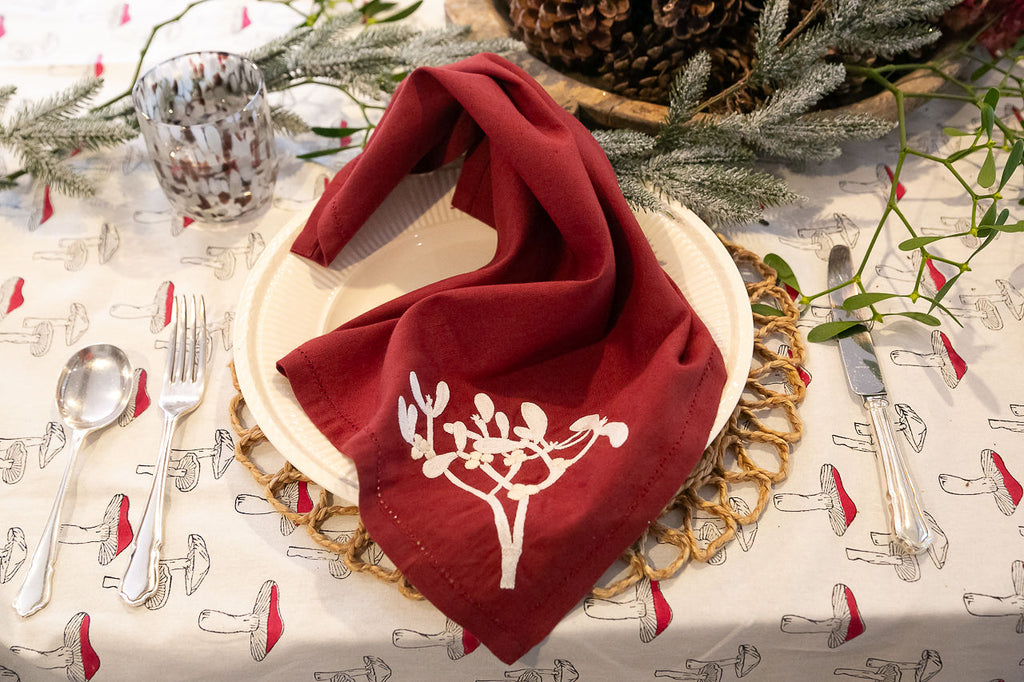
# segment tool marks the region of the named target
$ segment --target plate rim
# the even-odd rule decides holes
[[[291,447],[293,441],[278,424],[262,395],[249,356],[250,327],[255,311],[264,307],[269,297],[265,295],[256,298],[257,289],[268,289],[287,259],[294,259],[311,268],[321,267],[290,252],[290,244],[308,221],[308,214],[301,212],[284,224],[267,244],[263,254],[248,274],[238,300],[232,341],[236,380],[246,405],[268,440],[282,456],[316,484],[350,501],[358,501],[358,485],[319,461],[316,456]],[[667,214],[652,215],[669,222],[665,230],[677,229],[691,242],[700,242],[712,255],[708,265],[731,265],[719,273],[730,287],[723,287],[723,294],[732,307],[749,305],[749,299],[740,273],[727,249],[711,228],[689,209],[677,203],[671,203]],[[734,343],[740,355],[733,367],[725,356],[727,377],[719,403],[718,412],[708,440],[709,445],[724,427],[739,401],[749,373],[749,363],[753,348],[753,325],[743,323],[730,314],[729,331],[737,336]],[[443,168],[420,176],[452,173],[451,169]],[[388,239],[387,243],[405,233],[404,229]],[[638,218],[652,216],[639,210]],[[743,355],[742,348],[750,349],[750,354]],[[282,451],[281,444],[286,444],[288,452]],[[719,263],[713,262],[716,255]]]

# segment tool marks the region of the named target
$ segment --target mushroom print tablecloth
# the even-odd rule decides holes
[[[72,199],[23,179],[0,199],[0,381],[0,680],[124,679],[413,680],[818,680],[841,679],[978,681],[1024,679],[1024,434],[1024,245],[1006,234],[978,258],[949,300],[963,322],[933,329],[910,321],[889,323],[873,332],[896,412],[898,441],[910,461],[936,540],[927,554],[904,556],[888,534],[866,415],[846,385],[835,344],[811,345],[802,371],[810,384],[801,411],[805,434],[793,450],[788,478],[776,487],[764,514],[706,564],[691,564],[672,580],[641,582],[613,599],[584,598],[538,647],[510,666],[497,661],[473,636],[427,603],[406,600],[394,587],[355,573],[275,512],[232,454],[235,438],[227,416],[234,317],[247,274],[283,225],[308,211],[346,155],[305,164],[294,157],[324,141],[278,139],[282,163],[273,207],[259,216],[222,227],[175,224],[139,140],[106,153],[81,153],[73,160],[100,188],[94,198]],[[101,98],[124,90],[152,26],[178,13],[187,3],[41,1],[0,4],[0,83],[19,86],[5,116],[11,116],[21,97],[42,98],[89,74],[108,79]],[[767,222],[728,230],[726,236],[759,254],[780,253],[809,291],[824,288],[827,251],[838,242],[863,255],[885,200],[896,141],[888,138],[849,148],[841,160],[787,176],[806,204],[769,213]],[[160,589],[143,607],[128,608],[116,594],[154,473],[162,417],[157,405],[173,294],[203,294],[212,349],[206,400],[179,427],[172,450]],[[119,344],[133,363],[135,388],[129,407],[114,425],[88,439],[72,481],[49,606],[24,620],[10,608],[40,537],[71,443],[52,400],[59,368],[75,349],[99,341]],[[201,5],[158,34],[147,63],[202,47],[244,51],[284,32],[298,16],[280,4],[219,0]],[[915,223],[935,232],[950,231],[969,216],[956,187],[928,164],[907,164],[899,207]],[[943,125],[975,126],[956,106],[930,104],[912,114],[911,136],[921,145],[943,150],[956,143],[940,133]],[[341,126],[354,117],[333,94],[317,90],[283,95],[285,102],[318,125]],[[920,265],[894,248],[897,237],[884,236],[886,255],[865,273],[869,286],[904,285]],[[288,486],[281,501],[296,510],[308,509],[320,491],[314,484]],[[416,25],[441,25],[443,8],[436,0],[417,11]],[[828,309],[812,304],[800,322],[803,331],[828,318]],[[336,517],[323,530],[342,538],[355,526]],[[930,263],[930,285],[938,289],[952,273]],[[708,518],[695,531],[709,541],[723,530]],[[752,507],[754,491],[738,487],[730,494]],[[1019,174],[1002,193],[1016,198],[1022,191]],[[0,173],[20,168],[18,159],[1,157]],[[964,257],[971,245],[952,243],[950,257]]]

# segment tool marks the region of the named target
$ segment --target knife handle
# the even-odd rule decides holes
[[[864,402],[870,417],[871,426],[882,469],[886,499],[890,513],[893,534],[898,541],[914,554],[925,550],[932,541],[932,535],[923,514],[920,502],[906,463],[897,445],[888,412],[889,403],[884,396],[868,396]]]

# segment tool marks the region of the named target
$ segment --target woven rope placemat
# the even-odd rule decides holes
[[[778,283],[775,272],[750,251],[722,239],[744,278],[750,302],[764,304],[781,311],[782,315],[763,315],[753,311],[754,342],[751,368],[743,395],[724,429],[714,439],[680,491],[661,514],[621,557],[621,568],[606,584],[593,587],[592,595],[604,599],[619,594],[643,578],[659,581],[676,575],[689,561],[716,563],[724,559],[723,547],[736,537],[744,550],[753,541],[757,520],[769,502],[773,485],[786,478],[790,446],[801,438],[802,427],[797,409],[807,389],[800,371],[805,349],[796,324],[799,314],[788,294]],[[299,513],[283,502],[285,486],[312,482],[287,461],[277,471],[268,472],[254,461],[254,449],[261,445],[273,451],[258,425],[243,424],[245,401],[235,380],[235,394],[230,403],[229,416],[237,437],[234,457],[248,469],[272,507],[295,526],[303,527],[318,545],[337,554],[350,571],[366,573],[394,585],[408,598],[422,599],[422,595],[395,569],[380,565],[381,552],[358,519],[359,507],[334,504],[332,492],[322,489],[309,510]],[[357,518],[356,530],[335,541],[320,531],[326,521],[338,516]],[[274,450],[274,462],[284,461]]]

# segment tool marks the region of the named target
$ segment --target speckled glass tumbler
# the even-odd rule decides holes
[[[219,222],[228,221],[261,208],[272,198],[278,167],[274,136],[262,73],[254,63],[240,56],[223,52],[195,52],[176,57],[155,66],[139,79],[133,88],[132,97],[142,133],[159,182],[177,215],[194,220]]]

